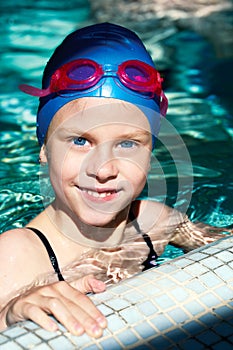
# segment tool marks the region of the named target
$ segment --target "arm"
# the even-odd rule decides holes
[[[134,211],[134,216],[137,217],[139,225],[143,232],[147,233],[150,237],[156,252],[159,256],[163,253],[166,246],[170,244],[180,248],[185,252],[187,252],[217,240],[224,237],[223,232],[233,234],[233,229],[218,228],[210,226],[206,224],[196,223],[195,224],[190,221],[186,215],[161,203],[153,201],[135,201],[133,209]]]
[[[86,276],[72,283],[74,287],[65,282],[57,282],[50,285],[34,288],[31,289],[10,300],[0,311],[0,329],[2,330],[11,325],[17,322],[29,319],[33,321],[48,331],[54,331],[58,330],[58,323],[48,316],[53,315],[57,321],[64,325],[68,331],[75,335],[80,335],[85,332],[93,337],[98,337],[102,335],[103,330],[106,326],[106,319],[85,294],[88,292],[102,292],[104,287],[100,281],[98,281],[91,276]]]
[[[103,330],[106,326],[106,319],[89,298],[85,294],[89,292],[101,292],[105,290],[105,284],[95,279],[91,276],[86,276],[69,284],[66,282],[54,282],[48,285],[40,285],[40,280],[36,279],[39,275],[36,263],[42,266],[42,262],[37,255],[37,249],[28,243],[23,231],[13,230],[0,236],[0,254],[1,258],[0,271],[0,331],[17,322],[29,319],[33,321],[49,331],[55,331],[58,327],[57,323],[48,316],[53,315],[55,319],[65,326],[72,334],[79,335],[86,332],[91,336],[96,337],[100,336]]]
[[[184,219],[176,227],[169,242],[169,243],[182,249],[186,252],[190,251],[194,249],[210,243],[224,237],[223,232],[227,231],[232,234],[233,233],[232,229],[218,228],[206,224],[200,223],[193,223],[189,220],[187,216],[184,216]]]

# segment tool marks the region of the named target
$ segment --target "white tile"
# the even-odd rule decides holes
[[[128,329],[124,331],[117,334],[117,337],[119,340],[123,345],[123,349],[127,346],[133,345],[139,341],[139,338],[131,331],[133,330]]]
[[[28,333],[26,334],[21,336],[17,338],[17,343],[18,343],[26,348],[30,348],[34,347],[40,343],[41,343],[41,339],[34,334],[32,333]]]
[[[112,332],[114,333],[115,332],[126,328],[127,325],[126,324],[117,314],[113,314],[108,317],[108,329]]]
[[[123,318],[126,322],[128,324],[132,325],[137,323],[143,320],[144,318],[144,316],[140,313],[139,312],[135,307],[131,307],[129,308],[128,308],[119,312],[119,313]]]
[[[150,318],[150,323],[154,325],[158,330],[159,331],[164,331],[171,328],[171,327],[175,325],[175,323],[170,320],[166,315],[158,314],[158,315],[151,319]]]
[[[131,304],[125,300],[121,298],[113,298],[113,299],[106,301],[105,304],[106,305],[113,309],[113,310],[118,311],[126,308],[130,306]]]

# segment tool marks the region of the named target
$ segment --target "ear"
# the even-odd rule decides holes
[[[39,159],[39,161],[41,165],[45,165],[48,161],[47,156],[47,151],[45,145],[43,144],[40,150]]]

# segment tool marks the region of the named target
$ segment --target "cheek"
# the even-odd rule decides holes
[[[79,165],[81,162],[81,160],[74,156],[72,152],[69,149],[67,150],[60,148],[61,149],[58,148],[57,150],[52,153],[52,157],[49,163],[51,182],[56,186],[57,182],[58,183],[60,187],[63,183],[68,181],[77,176],[79,169]]]
[[[141,192],[145,185],[149,168],[150,166],[150,160],[148,156],[143,158],[139,157],[135,159],[132,159],[129,161],[122,162],[122,164],[121,168],[124,175],[124,176],[133,187],[134,188],[134,192],[141,193]]]
[[[144,148],[135,153],[135,155],[126,161],[127,165],[126,166],[128,169],[129,174],[131,174],[139,178],[146,178],[149,170],[150,170],[150,165],[151,153],[148,149]]]
[[[136,169],[135,169],[132,176],[129,180],[131,184],[133,192],[133,196],[135,200],[142,192],[145,187],[147,179],[146,173],[140,170]]]

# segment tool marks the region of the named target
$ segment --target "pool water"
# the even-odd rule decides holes
[[[229,91],[232,87],[224,83],[224,76],[232,75],[232,57],[225,62],[217,58],[211,45],[204,38],[191,31],[177,32],[156,42],[141,30],[138,34],[146,37],[145,43],[156,59],[159,69],[165,77],[165,87],[170,103],[167,119],[165,122],[153,156],[154,160],[149,177],[152,184],[147,195],[150,199],[164,201],[180,210],[186,210],[192,220],[205,222],[218,227],[232,226],[233,222],[233,189],[232,168],[233,104]],[[33,217],[43,209],[43,195],[40,190],[38,155],[39,149],[35,133],[35,116],[37,105],[36,99],[22,93],[17,89],[20,82],[39,86],[43,68],[53,50],[69,32],[84,25],[94,23],[88,1],[80,0],[55,2],[51,0],[33,2],[24,0],[18,1],[9,0],[0,3],[1,19],[0,63],[1,67],[0,88],[0,232],[24,225]],[[168,246],[160,261],[165,261],[182,254],[181,250]]]

